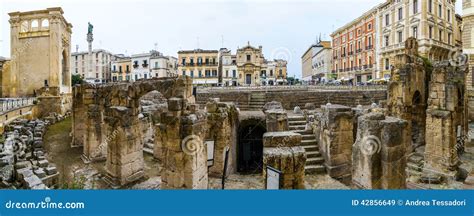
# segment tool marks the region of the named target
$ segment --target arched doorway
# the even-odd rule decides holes
[[[239,132],[238,151],[237,156],[238,160],[238,164],[237,168],[238,172],[248,174],[255,173],[259,173],[262,171],[263,155],[263,135],[266,131],[262,121],[251,121],[243,122],[239,128]]]
[[[414,149],[425,144],[424,139],[426,138],[424,137],[425,131],[425,121],[424,123],[426,113],[425,112],[425,108],[422,95],[421,95],[420,91],[415,91],[412,98],[412,109],[411,116],[412,122],[411,120],[412,126],[411,124],[412,144]]]

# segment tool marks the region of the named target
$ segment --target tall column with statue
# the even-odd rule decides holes
[[[94,76],[93,75],[93,57],[92,52],[93,32],[93,26],[89,21],[88,26],[87,40],[88,44],[88,59],[89,61],[87,67],[87,74],[86,79],[90,78],[91,80]]]

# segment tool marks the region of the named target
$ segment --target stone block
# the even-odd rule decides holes
[[[57,173],[57,168],[54,166],[50,166],[46,168],[45,167],[46,174],[49,175],[53,175]]]
[[[33,174],[34,175],[32,175],[28,177],[24,178],[25,187],[29,189],[33,188],[33,187],[38,185],[43,184],[43,183],[39,177]]]
[[[264,147],[291,147],[300,145],[302,139],[300,134],[292,132],[286,131],[282,132],[268,132],[263,135],[263,143]]]

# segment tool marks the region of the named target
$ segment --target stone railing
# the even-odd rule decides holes
[[[198,91],[202,92],[211,91],[283,91],[290,90],[311,91],[330,90],[339,91],[337,90],[353,91],[357,91],[380,90],[386,90],[388,86],[384,85],[376,85],[360,86],[340,85],[336,86],[326,85],[297,85],[293,86],[237,86],[215,87],[198,87]]]
[[[34,104],[34,98],[0,98],[0,113],[4,113],[9,111],[23,107],[30,106]]]

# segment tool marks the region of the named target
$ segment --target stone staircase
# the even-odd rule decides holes
[[[289,130],[298,133],[302,135],[302,139],[301,146],[305,149],[307,157],[305,168],[305,172],[308,174],[321,173],[325,173],[325,168],[323,164],[324,160],[322,156],[319,151],[319,147],[315,136],[311,130],[306,130],[306,121],[305,117],[301,115],[295,116],[288,116]]]
[[[415,153],[410,154],[408,158],[407,163],[406,172],[407,178],[411,176],[416,177],[421,177],[423,169],[424,159],[423,155],[419,154],[421,153],[413,152]]]
[[[262,110],[262,109],[266,102],[266,99],[265,92],[252,92],[251,95],[250,101],[248,105],[246,104],[240,104],[239,107],[242,110]]]

